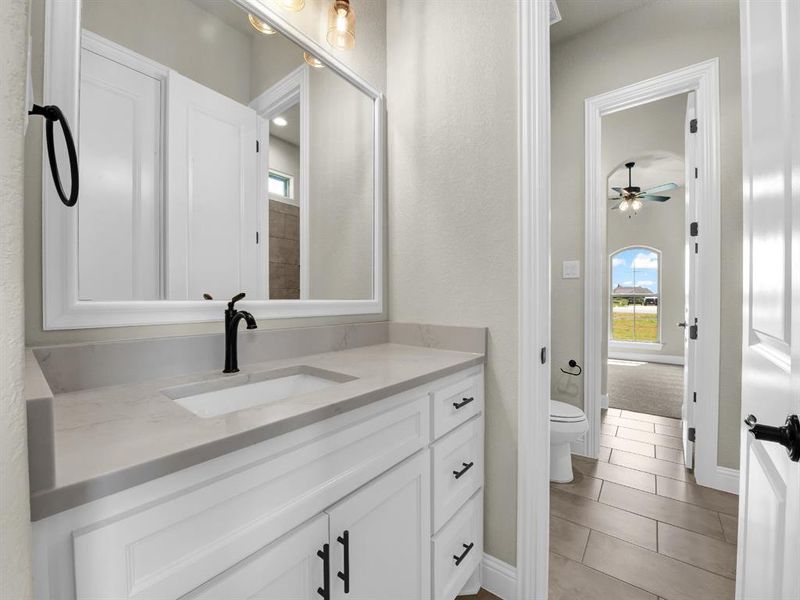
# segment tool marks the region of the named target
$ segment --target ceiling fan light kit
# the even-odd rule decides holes
[[[657,193],[676,189],[680,186],[674,183],[665,183],[642,191],[640,186],[632,186],[632,170],[636,162],[629,162],[624,165],[628,170],[628,186],[624,188],[616,187],[611,188],[620,195],[608,199],[618,204],[611,206],[612,210],[617,209],[623,212],[633,211],[627,216],[629,218],[644,206],[643,200],[663,203],[671,198],[668,196],[658,195]]]

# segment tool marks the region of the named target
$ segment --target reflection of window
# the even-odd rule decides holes
[[[270,194],[286,198],[292,198],[292,177],[275,171],[270,171],[268,177],[268,190]]]
[[[659,277],[660,251],[645,247],[633,247],[623,249],[611,255],[610,336],[612,341],[643,342],[657,343],[660,339],[659,327],[660,295]]]

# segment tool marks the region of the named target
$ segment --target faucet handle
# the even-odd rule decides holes
[[[246,294],[242,292],[233,297],[229,303],[228,306],[229,309],[233,309],[235,303],[245,298]]]

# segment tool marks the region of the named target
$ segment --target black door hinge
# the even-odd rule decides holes
[[[693,403],[696,403],[697,401],[697,393],[695,392],[693,392]]]
[[[690,427],[689,429],[688,427],[688,431],[687,438],[688,436],[688,441],[693,442],[695,442],[696,436],[696,430],[694,427]]]
[[[540,358],[541,364],[546,364],[547,356],[547,349],[546,347],[542,347],[540,353]]]
[[[698,121],[696,118],[690,120],[690,133],[696,133],[698,129]]]
[[[257,153],[260,152],[260,143],[257,139],[256,141],[256,151]]]
[[[256,235],[256,244],[259,244],[259,233],[257,230]]]
[[[695,324],[691,325],[689,329],[689,338],[692,340],[696,340],[698,337],[698,330],[697,319],[695,319]]]
[[[694,170],[695,175],[695,179],[699,178],[698,177],[698,169],[696,166]]]
[[[699,226],[698,222],[692,222],[690,225],[690,236],[694,237],[698,236],[699,232]]]

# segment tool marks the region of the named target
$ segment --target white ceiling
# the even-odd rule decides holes
[[[669,152],[651,152],[628,159],[636,163],[632,171],[632,182],[634,186],[639,186],[643,191],[664,183],[674,183],[682,187],[685,183],[685,175],[684,162],[682,157]],[[609,197],[618,195],[610,188],[617,187],[628,187],[628,171],[622,163],[609,177],[608,182],[608,189]],[[670,191],[660,194],[670,196]]]
[[[560,22],[551,25],[551,44],[555,44],[589,30],[615,18],[622,14],[656,2],[661,0],[555,0],[562,18]]]

